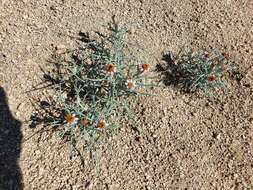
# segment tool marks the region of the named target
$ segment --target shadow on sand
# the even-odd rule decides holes
[[[162,74],[162,78],[161,81],[167,86],[172,86],[181,89],[181,91],[188,92],[189,94],[189,90],[186,89],[188,88],[186,84],[188,79],[186,78],[188,77],[186,72],[180,66],[180,65],[175,64],[174,59],[171,53],[166,53],[168,54],[164,54],[162,58],[162,61],[164,61],[164,64],[158,64],[156,67],[156,71]]]
[[[12,115],[9,108],[6,95],[4,89],[0,86],[0,190],[21,190],[23,189],[21,172],[17,162],[19,158],[21,150],[21,142],[22,136],[20,128],[21,128],[21,122],[15,119]]]

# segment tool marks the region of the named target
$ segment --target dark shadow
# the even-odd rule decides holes
[[[157,72],[160,72],[162,75],[162,82],[167,86],[172,86],[181,89],[181,91],[189,93],[189,87],[187,83],[188,78],[189,76],[185,69],[184,69],[178,65],[174,62],[175,59],[171,53],[168,53],[163,55],[162,60],[165,63],[161,64],[158,64],[156,68]]]
[[[176,68],[175,64],[174,63],[172,55],[169,52],[168,54],[164,54],[162,58],[162,62],[163,61],[166,63],[162,65],[162,64],[157,65],[157,70],[158,72],[162,72],[163,76],[163,78],[162,79],[165,85],[170,85],[175,83],[175,84],[178,82],[174,81],[174,80],[172,72],[172,70],[175,70]]]
[[[4,89],[0,86],[0,190],[21,190],[23,189],[21,172],[17,162],[20,156],[21,148],[21,144],[22,136],[20,128],[21,128],[21,122],[15,119],[12,115],[9,108],[6,95]]]

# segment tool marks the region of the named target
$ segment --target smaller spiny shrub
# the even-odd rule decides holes
[[[165,60],[168,64],[166,68],[163,68],[166,74],[164,76],[164,81],[166,85],[173,85],[181,88],[187,92],[200,92],[206,95],[211,96],[215,96],[215,94],[221,91],[224,92],[226,88],[226,82],[230,72],[231,72],[235,69],[235,65],[229,58],[228,54],[222,53],[215,51],[211,53],[204,51],[196,52],[190,51],[185,53],[185,52],[180,51],[177,55],[173,55],[172,53],[164,55],[163,60]]]

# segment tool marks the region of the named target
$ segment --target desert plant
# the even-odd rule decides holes
[[[57,62],[57,72],[50,76],[46,74],[46,79],[52,82],[58,98],[46,106],[42,106],[43,110],[43,114],[39,115],[35,113],[32,117],[32,121],[39,121],[51,126],[61,129],[60,135],[66,141],[70,141],[74,148],[80,143],[86,147],[94,148],[100,137],[104,134],[108,134],[120,126],[113,122],[116,118],[132,118],[133,115],[129,108],[129,96],[144,95],[143,89],[150,86],[147,82],[150,75],[150,65],[138,57],[138,53],[132,51],[131,45],[128,44],[124,38],[128,31],[127,26],[120,27],[114,22],[108,25],[109,33],[108,35],[97,33],[97,40],[91,40],[88,34],[82,33],[82,41],[85,42],[80,48],[70,52],[70,59],[66,61],[66,52],[65,58]]]
[[[226,79],[229,72],[235,69],[235,65],[229,60],[228,54],[220,53],[216,51],[209,53],[205,51],[195,52],[191,51],[187,52],[180,51],[177,55],[173,55],[172,53],[165,55],[163,59],[168,62],[167,68],[163,69],[166,73],[164,80],[165,80],[165,84],[171,84],[179,87],[188,92],[194,92],[198,91],[202,92],[207,95],[213,96],[218,91],[224,91],[226,86]]]

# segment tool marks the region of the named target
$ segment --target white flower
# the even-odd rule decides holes
[[[135,90],[133,89],[137,86],[136,85],[135,81],[134,81],[130,79],[126,81],[125,86],[126,84],[127,89],[131,90]]]
[[[101,130],[107,128],[109,124],[107,123],[105,119],[100,119],[102,120],[99,120],[96,127],[97,127],[97,129]]]
[[[77,124],[77,123],[79,119],[74,115],[76,114],[67,114],[65,117],[65,119],[68,125],[73,125]]]

